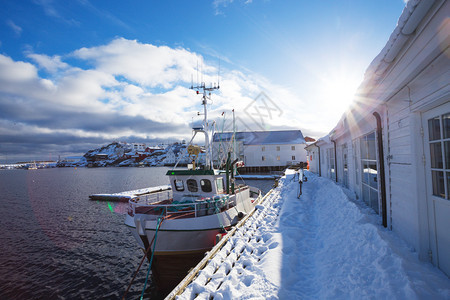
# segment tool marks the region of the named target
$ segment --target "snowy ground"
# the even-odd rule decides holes
[[[394,232],[384,229],[380,224],[379,217],[375,215],[361,202],[349,199],[349,191],[343,189],[330,180],[307,172],[308,182],[304,184],[302,199],[297,199],[297,182],[292,181],[292,173],[281,179],[279,185],[249,220],[230,240],[177,299],[215,299],[428,299],[450,299],[450,279],[431,264],[419,261],[416,254]]]

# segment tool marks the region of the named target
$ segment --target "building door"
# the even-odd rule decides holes
[[[430,233],[430,238],[433,262],[444,272],[450,277],[450,235],[449,231],[450,227],[450,103],[447,103],[422,114],[422,119],[424,134],[425,172],[428,213]]]

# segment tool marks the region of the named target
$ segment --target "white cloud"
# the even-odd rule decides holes
[[[230,4],[234,2],[234,0],[214,0],[212,3],[213,6],[215,10],[215,14],[218,15],[223,14],[221,8],[225,8],[226,7]],[[250,0],[240,0],[246,5],[250,4],[254,1]]]
[[[54,3],[54,1],[52,0],[34,0],[35,3],[43,8],[45,14],[53,18],[67,24],[72,25],[78,26],[80,24],[78,21],[71,19],[67,18],[61,14],[55,6],[59,4],[65,5],[64,4],[63,2],[59,3]]]
[[[14,32],[17,35],[15,36],[20,36],[22,32],[22,28],[16,24],[11,20],[7,20],[6,23]]]
[[[23,62],[17,62],[13,61],[10,57],[6,56],[0,54],[0,78],[1,82],[19,82],[29,81],[37,78],[37,70],[35,66],[31,64]]]
[[[191,74],[195,75],[198,61],[202,67],[203,73],[202,80],[207,83],[217,82],[217,68],[203,62],[203,57],[197,54],[181,48],[175,49],[164,46],[157,46],[119,38],[108,44],[96,47],[79,49],[67,56],[48,56],[44,54],[26,53],[31,62],[15,61],[9,57],[0,54],[0,130],[5,132],[2,124],[19,124],[27,130],[19,130],[17,134],[4,136],[0,135],[0,140],[9,139],[13,136],[19,142],[22,133],[25,139],[30,139],[29,133],[35,132],[41,143],[58,144],[59,136],[67,143],[72,135],[73,140],[96,139],[101,142],[119,137],[131,137],[145,139],[189,138],[191,121],[200,118],[196,113],[201,110],[201,96],[189,89],[191,82]],[[312,132],[327,130],[314,115],[309,114],[304,105],[304,101],[287,89],[273,84],[263,77],[239,70],[231,70],[222,67],[221,88],[212,97],[212,104],[210,108],[210,119],[219,119],[223,111],[227,111],[227,119],[231,118],[231,109],[235,109],[237,117],[244,122],[239,129],[261,130],[261,124],[249,118],[245,110],[263,90],[270,99],[281,111],[264,118],[264,129],[297,128]],[[64,61],[65,57],[76,58],[92,66],[84,69]],[[38,68],[46,70],[45,78],[40,76]]]
[[[149,44],[143,44],[136,41],[119,38],[107,45],[90,48],[83,48],[74,52],[73,55],[78,58],[88,60],[94,64],[97,70],[118,76],[123,76],[134,82],[145,86],[156,87],[171,88],[177,82],[181,80],[186,81],[194,71],[194,67],[201,58],[199,56],[184,49],[174,49],[164,46],[159,47]]]
[[[56,56],[50,57],[46,55],[31,53],[30,53],[26,56],[28,57],[35,61],[40,67],[46,69],[48,72],[55,73],[60,70],[63,70],[69,68],[68,64],[61,61],[61,57],[60,56]]]

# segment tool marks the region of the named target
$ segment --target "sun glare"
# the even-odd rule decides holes
[[[343,78],[332,82],[329,82],[329,86],[327,88],[327,92],[329,101],[333,102],[335,105],[348,107],[348,106],[353,100],[354,95],[359,84],[360,83],[353,80]]]
[[[340,114],[344,112],[349,106],[353,102],[354,96],[358,87],[361,82],[358,80],[351,78],[344,78],[334,78],[327,80],[323,87],[324,97],[324,101],[327,108],[335,110],[335,112]]]

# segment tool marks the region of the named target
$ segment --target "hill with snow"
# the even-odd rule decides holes
[[[184,144],[176,143],[168,145],[148,146],[142,144],[119,142],[114,142],[99,148],[87,151],[80,160],[63,160],[58,162],[57,167],[111,167],[109,166],[123,167],[156,166],[173,165],[176,161],[184,152],[186,145]],[[174,156],[169,160],[168,159],[170,155]]]

